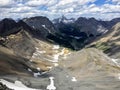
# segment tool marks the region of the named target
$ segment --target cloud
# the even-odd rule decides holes
[[[12,6],[15,2],[12,0],[0,0],[0,8],[7,8]]]
[[[44,5],[49,1],[47,0],[29,0],[26,4],[26,5],[36,7],[37,6]]]
[[[112,0],[112,2],[114,2],[118,4],[120,4],[120,0]]]
[[[0,0],[0,18],[10,17],[13,18],[21,18],[35,16],[46,16],[50,18],[51,19],[59,17],[62,15],[64,15],[70,18],[73,17],[75,17],[76,18],[81,16],[86,17],[92,17],[104,19],[112,19],[114,17],[119,17],[120,13],[120,0],[108,0],[103,3],[100,5],[99,5],[94,2],[100,3],[99,0]]]

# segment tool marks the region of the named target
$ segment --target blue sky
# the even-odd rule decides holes
[[[75,17],[73,18],[84,17],[94,17],[98,19],[110,20],[111,19],[115,18],[120,17],[120,0],[0,0],[0,19],[7,18],[15,18],[13,19],[19,18],[23,18],[37,16],[45,16],[51,19],[57,18],[63,15],[64,15],[69,18]]]

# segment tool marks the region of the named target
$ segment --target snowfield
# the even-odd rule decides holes
[[[19,81],[15,81],[15,83],[12,83],[7,81],[3,79],[0,79],[0,82],[7,86],[8,88],[16,90],[41,90],[43,89],[38,89],[30,88],[24,85],[23,83]]]

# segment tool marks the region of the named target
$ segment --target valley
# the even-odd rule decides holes
[[[100,21],[93,18],[85,18],[81,17],[76,20],[72,19],[68,19],[63,17],[56,19],[52,22],[47,17],[37,16],[38,17],[25,18],[17,22],[11,19],[6,18],[0,21],[0,82],[8,87],[8,88],[16,90],[47,90],[47,86],[50,85],[50,80],[54,83],[54,87],[57,90],[115,90],[120,90],[120,72],[119,41],[119,34],[120,26],[119,22],[120,20],[119,18],[108,21]],[[10,89],[5,89],[8,90]]]

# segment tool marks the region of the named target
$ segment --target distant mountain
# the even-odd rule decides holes
[[[55,26],[48,18],[40,16],[36,17],[35,17],[23,19],[23,22],[27,24],[28,26],[32,28],[33,29],[29,32],[33,32],[31,33],[34,34],[35,37],[39,39],[48,41],[50,42],[59,44],[72,49],[76,49],[76,50],[80,48],[81,47],[81,43],[78,43],[77,40],[77,38],[79,42],[79,40],[82,41],[83,39],[84,38],[86,38],[86,35],[82,33],[77,31],[77,30],[72,34],[71,32],[67,32],[68,34],[64,35],[66,34],[63,34],[59,31],[58,30]],[[63,20],[63,21],[67,19],[64,17],[63,16],[61,20]],[[82,38],[81,39],[81,35],[84,37]],[[22,26],[25,25],[24,23]],[[73,35],[74,33],[74,36],[71,36]],[[76,36],[80,36],[80,37],[78,37]],[[71,35],[70,34],[68,33],[71,33]],[[61,26],[62,28],[62,25]]]
[[[55,19],[52,21],[54,24],[58,23],[62,23],[60,22],[65,23],[74,23],[75,21],[75,19],[73,18],[67,19],[69,18],[67,18],[63,15],[62,17]]]
[[[120,18],[112,19],[114,20],[108,21],[97,20],[94,18],[90,18],[80,17],[76,20],[74,21],[73,19],[73,22],[66,23],[63,21],[68,19],[67,18],[63,16],[64,17],[53,20],[55,26],[60,35],[62,35],[64,37],[69,37],[70,39],[70,40],[68,39],[70,42],[69,42],[72,46],[75,50],[76,48],[76,50],[81,48],[87,44],[90,43],[95,40],[95,38],[99,37],[99,36],[103,35],[109,31],[112,27],[114,25],[118,22],[120,22]],[[71,39],[73,41],[70,41]],[[73,44],[74,42],[74,46]]]
[[[13,20],[9,18],[6,18],[1,21],[0,22],[0,36],[6,36],[19,31],[19,30],[15,28],[18,28],[18,24]]]
[[[107,32],[108,30],[108,28],[103,25],[102,24],[102,23],[94,18],[87,18],[89,19],[81,17],[79,18],[75,21],[75,25],[78,29],[79,31],[84,32],[86,33],[88,37],[94,36],[95,37],[103,34]],[[103,22],[104,22],[104,21],[103,20]]]
[[[113,29],[110,30],[104,35],[96,39],[91,45],[93,47],[95,47],[102,50],[110,56],[114,57],[115,58],[120,58],[120,52],[119,54],[120,50],[120,22],[118,23],[111,28]]]
[[[44,39],[42,38],[46,39],[47,35],[50,34],[54,34],[56,32],[55,28],[53,24],[48,18],[40,16],[36,16],[38,17],[34,17],[23,19],[24,22],[32,28],[34,29],[34,33],[36,37],[40,38]]]
[[[81,32],[85,32],[86,33],[88,37],[95,36],[95,37],[101,35],[105,33],[112,28],[112,26],[119,22],[120,22],[120,18],[116,18],[111,20],[112,21],[106,21],[98,20],[94,18],[90,18],[80,17],[76,20],[74,19],[70,19],[71,22],[67,23],[63,22],[66,20],[68,20],[68,21],[70,20],[65,17],[63,15],[61,18],[55,19],[53,20],[54,24],[60,32],[64,33],[65,32],[73,31],[73,33],[75,28],[75,31],[77,27],[77,30]]]
[[[82,48],[87,44],[92,42],[93,41],[99,36],[103,35],[104,34],[111,29],[111,27],[115,24],[120,21],[120,18],[112,19],[114,20],[108,21],[97,20],[94,18],[87,18],[81,17],[76,20],[74,19],[68,19],[64,16],[63,16],[60,18],[54,20],[53,23],[47,18],[42,16],[35,16],[37,17],[26,18],[17,22],[11,19],[7,19],[7,18],[0,21],[0,35],[1,37],[6,36],[8,36],[12,34],[15,34],[21,31],[22,30],[25,32],[29,33],[31,37],[33,37],[41,40],[46,41],[53,43],[54,43],[70,48],[74,50],[78,50]]]

